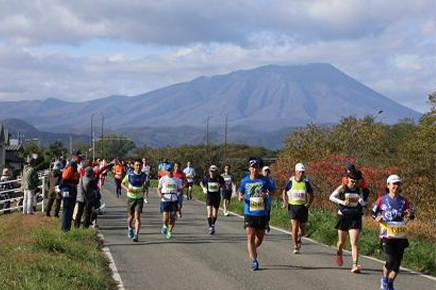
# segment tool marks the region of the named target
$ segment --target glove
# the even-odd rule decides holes
[[[206,194],[207,194],[207,188],[203,188],[203,193]]]
[[[55,191],[56,193],[60,193],[61,192],[59,188],[59,186],[55,186]]]

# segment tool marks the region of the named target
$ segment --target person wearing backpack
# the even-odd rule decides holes
[[[80,180],[78,189],[82,192],[82,194],[84,201],[83,211],[84,215],[83,226],[84,228],[88,228],[96,217],[96,209],[100,207],[100,198],[101,200],[100,190],[98,186],[97,178],[92,167],[89,166],[85,168],[85,174]]]

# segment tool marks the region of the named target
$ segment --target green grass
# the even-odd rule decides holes
[[[10,235],[0,235],[0,244],[5,245],[0,248],[0,289],[51,289],[85,289],[89,290],[100,289],[116,289],[116,284],[112,279],[107,260],[101,251],[101,244],[94,229],[89,229],[72,230],[67,233],[60,232],[59,220],[42,217],[38,214],[31,217],[24,217],[19,214],[15,213],[8,216],[6,220],[0,219],[0,230],[13,233]],[[26,227],[26,223],[31,224]]]
[[[419,272],[436,276],[436,243],[427,241],[418,241],[410,240],[410,248],[407,248],[403,259],[402,266],[410,268]],[[312,208],[310,211],[306,236],[327,245],[335,245],[337,240],[337,232],[335,228],[336,220],[336,216],[329,211]],[[378,232],[364,228],[360,235],[359,245],[361,254],[371,256],[379,259],[384,260],[384,254],[380,248],[380,241]],[[270,224],[290,231],[290,221],[287,213],[287,209],[282,209],[279,202],[274,202],[272,207]],[[230,205],[229,210],[242,215],[244,211],[243,203],[234,198]],[[205,196],[199,186],[194,186],[193,193],[194,198],[205,201]],[[346,249],[350,250],[349,242],[347,242]]]

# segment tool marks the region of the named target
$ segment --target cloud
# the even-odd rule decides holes
[[[429,91],[436,89],[436,39],[436,18],[434,1],[356,0],[344,1],[328,0],[267,1],[211,1],[199,0],[177,1],[58,1],[52,0],[30,1],[0,1],[0,100],[48,98],[53,97],[70,100],[87,100],[117,94],[135,95],[178,82],[191,80],[202,75],[213,75],[270,64],[291,64],[317,62],[329,62],[370,87],[401,103],[421,111],[427,110],[426,96]]]

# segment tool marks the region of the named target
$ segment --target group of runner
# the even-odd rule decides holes
[[[237,184],[232,175],[230,166],[226,165],[221,176],[217,165],[210,165],[208,172],[200,181],[200,186],[206,196],[206,207],[208,230],[209,235],[215,234],[219,208],[222,198],[224,215],[229,216],[228,207],[233,196],[237,195],[239,200],[244,202],[244,228],[246,229],[248,254],[251,260],[251,270],[259,270],[258,250],[269,227],[272,199],[276,190],[275,182],[270,176],[270,168],[262,165],[262,160],[258,158],[250,158],[248,162],[249,173]],[[381,245],[386,254],[386,262],[381,279],[381,289],[391,290],[395,279],[398,274],[404,251],[408,245],[406,234],[406,222],[414,217],[414,208],[410,202],[400,195],[402,180],[396,175],[391,175],[387,180],[387,191],[375,203],[370,213],[381,228],[380,233]],[[350,238],[352,257],[351,273],[360,273],[358,240],[362,225],[362,216],[368,200],[369,191],[361,172],[352,164],[347,164],[341,184],[329,197],[338,207],[336,227],[338,234],[337,251],[335,259],[337,266],[343,266],[343,250],[348,234]],[[168,239],[172,238],[177,217],[182,217],[183,190],[186,189],[187,200],[192,198],[192,188],[196,172],[189,161],[182,172],[180,163],[173,164],[164,159],[158,168],[159,181],[157,191],[160,201],[160,209],[162,216],[161,234]],[[309,210],[315,198],[312,183],[306,175],[305,165],[297,163],[294,168],[294,174],[287,180],[281,195],[282,207],[287,209],[291,222],[293,253],[299,255],[309,215]],[[128,222],[128,237],[137,243],[140,227],[140,218],[144,202],[144,196],[148,191],[150,176],[150,166],[142,160],[136,160],[133,164],[133,170],[126,170],[121,185],[127,192]],[[131,227],[135,218],[135,228]]]

